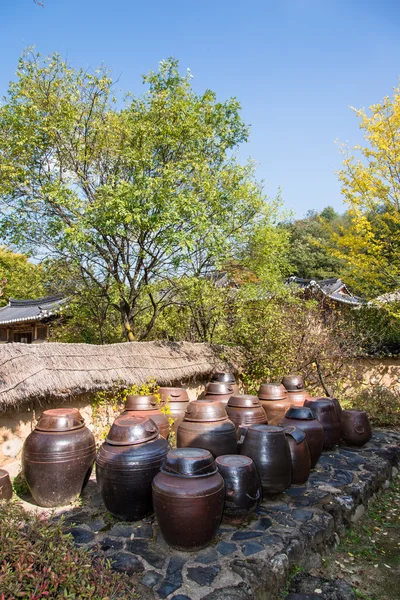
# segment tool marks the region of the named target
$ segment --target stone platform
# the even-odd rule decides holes
[[[166,545],[153,519],[132,523],[117,522],[105,510],[94,479],[90,481],[84,493],[83,506],[65,512],[66,524],[77,545],[103,553],[112,561],[114,569],[129,573],[141,598],[185,600],[243,600],[248,599],[277,600],[286,583],[291,567],[300,566],[306,570],[320,566],[322,553],[336,544],[346,528],[363,515],[370,498],[381,489],[388,487],[391,477],[397,476],[400,459],[400,433],[386,430],[375,430],[372,440],[361,449],[341,446],[332,451],[323,453],[306,486],[294,486],[278,497],[263,501],[258,510],[239,526],[224,520],[212,545],[196,553],[177,552]]]

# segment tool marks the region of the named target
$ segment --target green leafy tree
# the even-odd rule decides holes
[[[104,68],[92,73],[72,68],[56,54],[45,59],[28,52],[20,60],[16,81],[10,84],[9,93],[0,109],[0,200],[2,208],[1,231],[8,243],[32,249],[45,256],[64,261],[79,270],[86,289],[97,288],[99,296],[118,312],[128,340],[142,339],[149,335],[159,315],[171,302],[169,282],[178,276],[202,277],[221,264],[247,239],[255,221],[261,218],[267,205],[261,189],[254,179],[253,164],[239,165],[233,151],[248,138],[248,129],[240,117],[240,105],[234,98],[220,103],[209,89],[199,96],[192,90],[190,73],[180,74],[176,60],[161,61],[159,70],[144,77],[146,91],[141,97],[127,96],[121,109],[113,96],[113,82]]]
[[[6,305],[10,298],[18,299],[35,298],[42,297],[45,293],[43,268],[29,261],[29,257],[23,254],[15,253],[4,247],[0,246],[0,306]]]

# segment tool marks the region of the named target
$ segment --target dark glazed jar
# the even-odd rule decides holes
[[[12,486],[9,474],[6,470],[0,468],[0,500],[11,500],[13,493]]]
[[[96,458],[96,477],[103,500],[108,511],[119,520],[134,521],[143,518],[153,512],[151,485],[170,447],[167,441],[159,435],[159,430],[153,421],[145,417],[120,416],[114,421],[107,438],[100,448]]]
[[[234,384],[236,383],[236,380],[232,372],[215,372],[211,378],[211,382],[229,383]]]
[[[213,457],[207,450],[196,448],[173,449],[169,452],[162,466],[159,474],[154,478],[152,486],[154,508],[156,517],[163,537],[170,546],[179,550],[194,551],[203,548],[211,542],[215,535],[222,517],[225,496],[223,479],[217,470]]]
[[[324,429],[320,422],[316,418],[312,412],[311,409],[306,407],[302,408],[290,407],[284,418],[280,421],[280,425],[284,427],[289,426],[294,426],[305,432],[311,458],[311,468],[314,468],[318,461],[323,450],[324,438]]]
[[[341,437],[349,446],[362,446],[370,440],[372,436],[372,430],[366,411],[350,410],[342,410],[341,427]]]
[[[302,484],[306,483],[309,477],[311,468],[311,458],[305,432],[297,427],[288,426],[284,428],[291,456],[292,468],[292,484]]]
[[[236,520],[242,520],[255,510],[260,503],[262,498],[261,489],[261,482],[256,468],[252,459],[246,456],[236,455],[224,455],[217,457],[216,462],[217,467],[225,482],[225,495],[224,514]]]
[[[234,424],[237,430],[241,426],[249,426],[257,423],[266,424],[268,423],[265,412],[257,396],[247,395],[235,395],[230,398],[226,407],[226,411],[229,418]]]
[[[241,454],[250,457],[254,462],[260,477],[262,488],[264,494],[278,494],[282,492],[291,485],[291,457],[289,448],[283,428],[281,427],[266,425],[253,425],[246,430],[244,440],[241,447]]]
[[[237,451],[237,438],[235,425],[229,420],[224,406],[219,402],[206,400],[204,399],[191,402],[185,414],[184,420],[179,424],[177,432],[177,448],[189,447],[202,448],[210,451],[214,457],[225,454],[235,454]]]
[[[326,399],[306,400],[304,406],[310,408],[315,416],[323,426],[324,430],[324,449],[328,449],[339,443],[340,439],[340,425],[338,420],[337,413],[334,403],[330,399],[324,398]]]
[[[164,387],[160,387],[159,392],[162,403],[166,405],[167,401],[170,412],[170,417],[175,420],[171,427],[171,430],[176,432],[179,423],[183,420],[185,412],[190,402],[187,390],[184,388]]]
[[[288,391],[295,391],[304,390],[304,382],[303,378],[299,375],[290,375],[288,376],[284,376],[282,380],[282,384],[286,389]]]
[[[259,398],[270,425],[278,425],[280,420],[285,414],[287,410],[291,405],[289,401],[287,392],[283,385],[279,383],[265,383],[260,386],[258,393]]]
[[[124,415],[144,417],[151,418],[157,426],[161,436],[167,439],[169,434],[169,424],[168,417],[162,413],[155,396],[153,395],[128,395],[126,400],[125,409],[121,414]]]
[[[25,440],[22,453],[22,472],[35,502],[40,506],[47,507],[53,507],[66,505],[79,495],[89,479],[96,453],[94,435],[85,427],[83,418],[77,409],[47,409],[41,416],[36,427]]]
[[[239,394],[239,386],[235,383],[208,382],[206,385],[204,398],[216,400],[223,403],[225,405],[227,404],[231,396],[235,394]]]

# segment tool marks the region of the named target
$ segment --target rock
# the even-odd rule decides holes
[[[200,563],[203,564],[209,564],[217,561],[218,559],[218,554],[215,548],[207,548],[201,552],[197,555],[195,561]]]
[[[144,540],[134,540],[136,539],[128,541],[126,546],[128,551],[129,551],[144,558],[151,566],[158,568],[163,568],[166,558],[164,551],[157,545],[149,546],[148,542]]]
[[[303,509],[294,509],[292,513],[292,517],[297,521],[299,521],[303,522],[312,519],[313,515],[311,511]]]
[[[254,600],[254,595],[251,591],[250,586],[244,583],[240,583],[239,585],[235,586],[227,587],[216,589],[208,595],[204,596],[202,600]]]
[[[147,587],[152,588],[156,586],[162,579],[162,575],[159,573],[155,571],[151,570],[152,571],[147,571],[141,580],[141,583]]]
[[[354,523],[359,521],[363,516],[365,513],[365,506],[361,504],[356,508],[356,509],[354,513],[351,517],[351,521]]]
[[[115,539],[108,537],[106,537],[102,539],[100,543],[100,547],[103,551],[107,551],[111,549],[116,550],[122,549],[123,545],[122,541],[117,539]]]
[[[75,544],[86,544],[90,542],[94,539],[94,533],[86,526],[76,527],[72,528],[68,531],[73,537]]]
[[[242,545],[242,551],[245,556],[250,556],[264,550],[264,546],[262,544],[255,542],[248,542]]]
[[[137,557],[127,552],[118,552],[110,557],[112,569],[118,572],[125,572],[130,576],[135,573],[143,572],[144,570],[143,565]]]
[[[304,487],[298,486],[294,486],[285,491],[285,495],[286,494],[290,496],[296,496],[294,497],[300,496],[306,492],[308,488]]]
[[[236,541],[242,540],[246,540],[263,536],[265,532],[261,531],[237,531],[232,535],[231,540]]]
[[[172,556],[169,561],[165,578],[157,590],[158,594],[161,598],[165,598],[178,589],[183,584],[182,569],[186,561],[184,558],[177,556]]]
[[[87,523],[90,528],[95,532],[97,533],[98,532],[105,527],[105,523],[103,519],[101,518],[96,518],[98,519],[89,520]]]
[[[222,541],[218,544],[217,544],[216,548],[219,553],[224,556],[231,554],[233,554],[237,549],[237,548],[236,544],[231,543],[223,541]]]
[[[303,595],[302,598],[308,598],[304,594],[311,595],[312,600],[314,600],[314,596],[320,599],[327,600],[356,600],[356,596],[351,587],[348,583],[341,579],[335,580],[330,580],[319,577],[314,577],[306,573],[299,573],[292,579],[289,590],[291,593]],[[321,594],[316,594],[316,590],[320,590]]]
[[[219,573],[221,569],[216,566],[211,567],[191,567],[187,569],[187,574],[188,578],[197,583],[201,586],[210,586],[215,578]]]
[[[265,530],[272,526],[272,522],[270,518],[266,517],[262,517],[257,521],[257,525],[261,528]]]
[[[20,452],[22,448],[23,444],[22,440],[16,437],[10,439],[3,443],[2,447],[2,451],[5,456],[15,458]]]

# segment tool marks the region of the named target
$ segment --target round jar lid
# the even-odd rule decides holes
[[[229,407],[248,408],[263,408],[258,397],[251,395],[244,395],[238,394],[230,397],[228,404]]]
[[[169,451],[160,469],[162,473],[185,478],[211,475],[217,472],[217,470],[213,456],[209,451],[203,449],[202,448],[179,448]]]
[[[304,388],[304,382],[303,378],[299,375],[291,375],[287,376],[283,376],[282,383],[287,390],[290,391],[294,391],[303,390]]]
[[[43,412],[36,427],[37,430],[47,432],[59,432],[76,430],[84,427],[84,420],[78,409],[74,408],[60,408],[56,409],[50,409]]]
[[[211,382],[232,383],[236,383],[236,380],[232,372],[215,372],[211,378]]]
[[[197,400],[188,404],[184,418],[185,421],[197,421],[201,422],[208,421],[220,421],[228,419],[227,414],[223,404],[217,401],[203,400]]]
[[[157,400],[154,395],[128,395],[126,399],[125,410],[157,410],[158,406]]]
[[[251,466],[253,462],[251,458],[244,455],[221,455],[216,458],[216,462],[217,466],[220,466],[231,469],[244,468]]]
[[[315,419],[315,417],[310,408],[306,407],[290,407],[286,412],[285,417],[287,418],[305,420],[310,420]]]
[[[260,385],[258,393],[258,397],[263,400],[278,400],[283,399],[287,397],[287,391],[285,387],[280,383],[264,383]]]
[[[107,444],[119,446],[141,444],[153,440],[159,437],[159,431],[157,426],[150,418],[144,417],[134,417],[127,414],[123,414],[115,419],[114,423],[111,427],[106,440]]]
[[[209,382],[206,386],[206,393],[209,394],[217,395],[222,394],[226,395],[227,394],[232,394],[234,393],[234,389],[232,383],[214,382]]]

